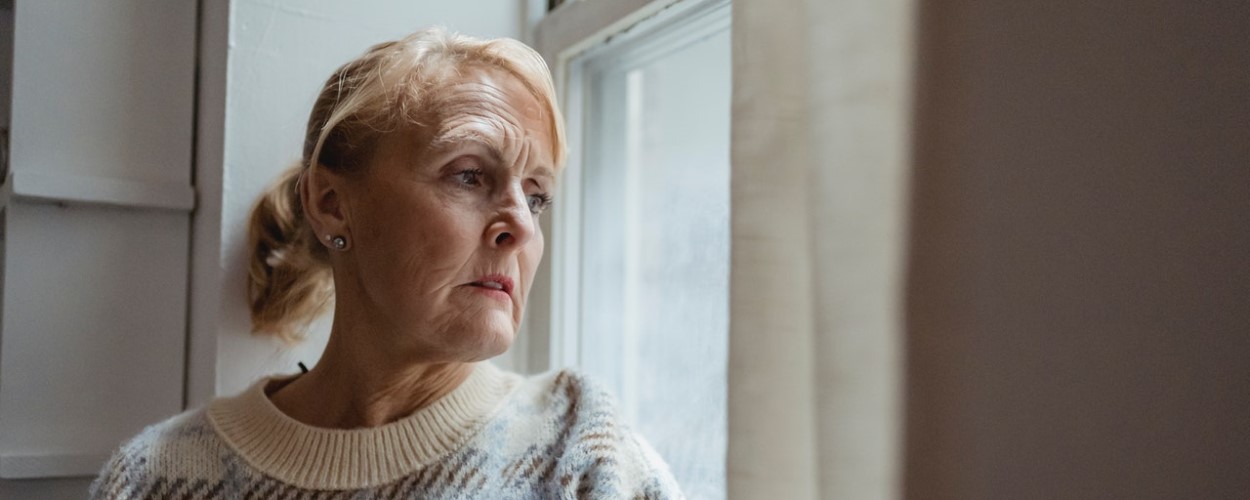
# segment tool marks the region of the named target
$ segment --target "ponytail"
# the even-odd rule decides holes
[[[249,223],[248,246],[250,253],[247,296],[250,308],[253,333],[273,334],[289,341],[301,340],[307,325],[327,309],[334,296],[333,280],[327,252],[324,246],[320,245],[304,217],[298,187],[303,165],[297,164],[283,173],[275,183],[268,188],[252,211]]]

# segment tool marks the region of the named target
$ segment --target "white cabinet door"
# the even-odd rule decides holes
[[[196,16],[196,2],[145,0],[17,0],[13,2],[12,57],[11,75],[10,170],[4,180],[0,249],[3,266],[3,286],[0,298],[0,478],[95,475],[106,456],[130,435],[183,408],[190,211],[194,205],[192,175]]]

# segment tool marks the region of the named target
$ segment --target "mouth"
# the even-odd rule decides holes
[[[514,282],[510,277],[502,275],[492,275],[480,278],[476,281],[468,283],[469,286],[480,288],[486,290],[500,291],[511,297],[514,286]]]

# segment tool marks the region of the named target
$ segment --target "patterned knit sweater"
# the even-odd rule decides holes
[[[619,422],[609,395],[579,374],[563,371],[527,378],[500,371],[488,363],[478,363],[468,379],[447,396],[403,419],[377,427],[345,430],[310,427],[282,414],[266,396],[266,387],[285,382],[284,378],[263,379],[237,397],[217,399],[203,409],[186,412],[144,430],[115,453],[92,486],[91,498],[267,499],[480,498],[502,499],[645,498],[683,498],[666,466],[646,442]]]

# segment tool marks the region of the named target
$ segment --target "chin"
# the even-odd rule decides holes
[[[493,358],[506,352],[510,347],[512,343],[512,336],[509,334],[506,338],[500,337],[490,339],[486,339],[481,343],[475,346],[471,350],[466,357],[468,361],[472,362],[481,361]]]
[[[472,361],[486,360],[502,354],[510,348],[515,338],[515,329],[510,322],[506,325],[490,324],[478,326],[475,331],[480,332],[473,340],[472,345],[465,346]]]

